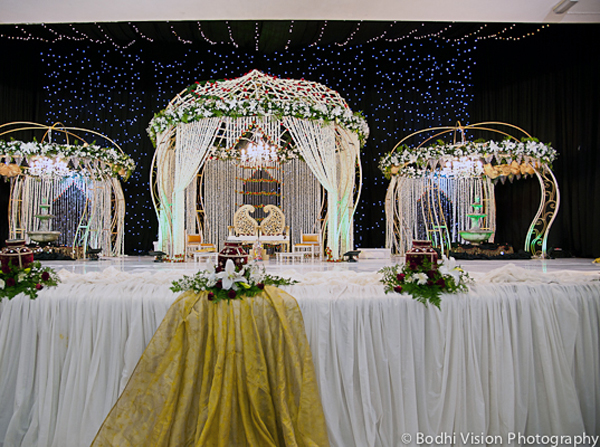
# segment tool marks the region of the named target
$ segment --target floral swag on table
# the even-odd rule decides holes
[[[42,267],[41,262],[35,262],[21,267],[13,265],[11,261],[10,263],[2,265],[0,276],[0,301],[4,298],[12,299],[18,294],[23,293],[31,299],[37,298],[38,291],[46,287],[55,287],[60,281],[59,277],[51,267]]]
[[[264,289],[266,285],[281,286],[294,285],[296,281],[289,279],[267,274],[264,267],[252,262],[238,268],[230,258],[221,271],[213,264],[209,264],[207,270],[202,270],[191,276],[185,276],[181,279],[173,282],[170,289],[174,292],[194,291],[195,292],[208,291],[208,300],[218,302],[223,300],[240,299],[257,296]]]
[[[86,171],[86,167],[78,161],[88,159],[97,172],[114,177],[120,176],[126,181],[135,169],[135,162],[128,156],[112,148],[101,147],[93,144],[80,144],[76,141],[73,145],[44,142],[25,142],[14,140],[7,142],[0,139],[0,154],[12,157],[24,157],[30,161],[38,157],[61,159],[66,169],[70,161],[69,171]],[[35,172],[27,172],[31,175],[35,175]]]
[[[419,179],[438,166],[443,169],[449,163],[456,164],[453,169],[448,171],[448,175],[461,176],[479,176],[484,174],[492,179],[514,175],[534,175],[533,167],[539,167],[544,164],[550,167],[557,156],[557,151],[548,144],[541,143],[536,138],[525,138],[520,142],[513,140],[506,140],[499,142],[491,141],[481,142],[481,141],[451,144],[439,141],[433,146],[413,148],[403,145],[382,157],[379,164],[381,170],[389,180],[394,174]],[[472,163],[478,161],[482,163]]]
[[[349,109],[337,105],[315,104],[309,104],[299,101],[284,101],[271,97],[263,97],[259,99],[237,99],[200,95],[194,94],[197,87],[204,84],[198,83],[188,87],[187,93],[194,95],[201,102],[197,102],[173,109],[169,108],[157,113],[151,121],[147,131],[152,141],[156,145],[156,136],[171,126],[175,127],[181,123],[189,123],[212,117],[227,117],[236,118],[250,116],[272,116],[278,119],[285,116],[318,121],[325,123],[334,122],[358,134],[362,146],[369,134],[369,130],[366,120],[360,112],[353,112]]]
[[[442,263],[436,265],[426,258],[415,260],[411,260],[404,264],[384,267],[378,272],[383,275],[381,281],[384,285],[385,293],[404,293],[409,295],[426,306],[430,303],[440,309],[442,293],[451,293],[466,292],[471,279],[468,274],[460,266],[456,265],[454,258],[445,258]]]

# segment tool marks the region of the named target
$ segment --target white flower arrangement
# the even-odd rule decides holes
[[[218,302],[222,300],[241,299],[258,295],[266,285],[281,286],[296,284],[295,280],[267,274],[265,268],[253,262],[237,268],[230,258],[226,263],[224,268],[220,270],[213,264],[209,264],[206,269],[198,272],[193,276],[186,276],[173,282],[170,288],[173,292],[179,292],[192,291],[196,293],[207,291],[207,300]]]
[[[155,145],[157,135],[171,127],[175,127],[181,123],[190,123],[206,118],[223,116],[236,118],[250,116],[273,116],[277,118],[288,116],[304,119],[319,121],[326,123],[334,122],[358,134],[362,145],[369,136],[369,129],[366,121],[360,112],[353,113],[350,109],[334,105],[319,103],[311,104],[297,100],[292,101],[266,97],[258,99],[245,99],[241,100],[208,96],[194,96],[194,102],[184,104],[178,107],[167,108],[156,114],[150,122],[147,132]]]
[[[44,142],[24,142],[16,140],[10,141],[6,141],[0,140],[0,156],[9,157],[25,157],[28,161],[36,157],[62,158],[66,160],[74,159],[71,170],[80,171],[84,171],[85,167],[80,165],[79,161],[88,160],[94,167],[94,171],[114,177],[120,176],[127,180],[135,168],[135,163],[129,156],[118,151],[113,148],[104,148],[96,145],[82,144],[84,145],[72,144],[74,145]],[[35,175],[35,170],[30,174]]]
[[[410,177],[423,177],[427,172],[439,167],[443,172],[445,166],[452,165],[453,169],[446,170],[445,174],[449,176],[478,176],[488,172],[484,167],[484,163],[488,165],[492,163],[510,165],[514,163],[521,165],[527,163],[535,166],[546,165],[550,167],[557,156],[556,150],[549,144],[545,144],[533,139],[527,139],[523,141],[507,140],[500,142],[491,141],[483,142],[470,142],[454,144],[448,144],[441,142],[432,146],[413,148],[404,145],[382,157],[378,166],[388,179],[393,175],[400,175]],[[499,170],[498,175],[509,175],[508,171]],[[462,162],[463,168],[459,167]],[[458,164],[459,168],[455,169]]]

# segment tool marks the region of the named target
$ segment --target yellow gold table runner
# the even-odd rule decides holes
[[[207,301],[207,292],[182,294],[172,306],[146,349],[124,391],[104,422],[93,443],[93,447],[114,446],[157,447],[210,446],[220,447],[243,446],[297,446],[324,447],[329,446],[324,416],[302,315],[295,298],[275,287],[267,286],[261,294],[253,298],[216,302]]]

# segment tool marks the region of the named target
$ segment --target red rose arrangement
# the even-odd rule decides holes
[[[51,267],[42,267],[41,262],[34,262],[26,266],[22,267],[9,263],[2,266],[0,276],[0,300],[6,297],[10,300],[20,293],[23,293],[33,299],[37,298],[39,291],[47,287],[55,287],[60,281],[59,277]]]
[[[464,292],[468,290],[467,284],[471,281],[469,275],[460,267],[456,265],[453,258],[445,259],[441,264],[433,264],[428,258],[416,259],[402,265],[398,264],[382,268],[379,272],[383,275],[381,281],[384,285],[385,293],[404,293],[412,295],[412,297],[426,306],[430,304],[440,308],[442,293],[453,293]]]

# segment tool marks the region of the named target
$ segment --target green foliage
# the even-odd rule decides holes
[[[385,293],[403,293],[411,295],[414,299],[422,303],[427,307],[430,303],[440,309],[442,293],[455,293],[467,291],[470,279],[467,273],[459,267],[454,265],[454,259],[448,260],[449,266],[443,264],[433,265],[428,259],[424,258],[419,262],[415,261],[401,265],[386,266],[378,272],[383,275],[381,281],[384,285]]]
[[[0,275],[0,302],[4,297],[11,299],[22,292],[27,295],[32,299],[37,298],[38,291],[46,287],[55,287],[60,281],[58,276],[52,268],[42,266],[40,262],[34,262],[25,268],[16,266],[11,263],[2,267]]]
[[[179,280],[173,281],[170,291],[177,292],[193,291],[197,293],[204,291],[209,291],[208,299],[212,301],[218,302],[222,300],[241,299],[245,297],[253,297],[261,293],[266,285],[281,286],[294,285],[296,281],[289,279],[267,274],[264,268],[253,263],[242,267],[233,267],[233,263],[224,270],[219,272],[213,265],[209,269],[200,271],[192,276],[185,276]]]

